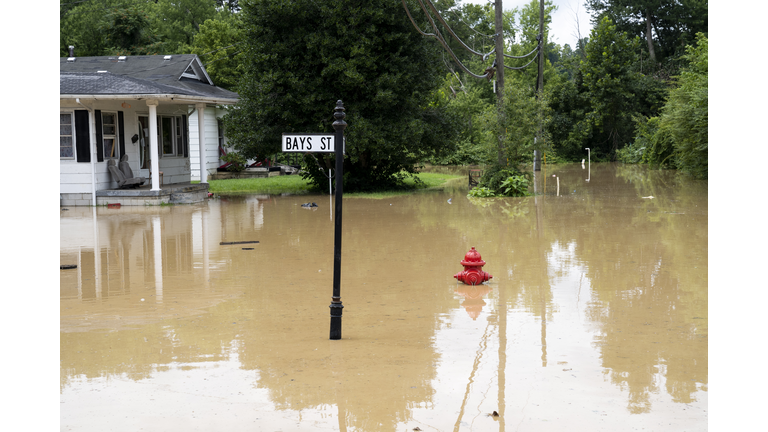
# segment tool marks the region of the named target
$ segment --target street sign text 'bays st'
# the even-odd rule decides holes
[[[282,133],[282,152],[327,152],[331,153],[335,152],[335,134],[313,133],[291,134],[287,133]]]

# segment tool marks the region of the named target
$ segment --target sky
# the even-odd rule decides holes
[[[588,37],[592,26],[590,21],[590,17],[584,5],[584,0],[553,0],[553,2],[558,8],[552,15],[552,22],[550,32],[550,41],[562,45],[569,44],[573,49],[576,45],[577,40],[576,31],[576,18],[578,15],[578,21],[581,37]],[[516,7],[521,9],[532,0],[503,0],[503,6],[504,10],[510,10]],[[461,3],[485,4],[490,0],[461,0]]]

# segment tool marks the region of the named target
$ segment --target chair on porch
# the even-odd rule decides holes
[[[137,178],[141,180],[141,184],[145,183],[147,178],[141,177],[135,177],[128,163],[128,155],[124,154],[121,158],[118,166],[123,175],[127,179]]]
[[[114,159],[108,159],[108,169],[113,179],[113,180],[117,182],[120,189],[131,188],[135,188],[140,186],[143,182],[143,180],[139,178],[133,178],[127,179],[123,174],[117,167]]]

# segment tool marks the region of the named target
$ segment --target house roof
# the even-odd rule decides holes
[[[236,103],[239,97],[236,93],[215,86],[205,70],[197,55],[191,54],[176,55],[132,56],[119,57],[115,56],[64,58],[60,58],[60,95],[68,97],[89,97],[106,98],[110,96],[123,97],[130,96],[143,98],[168,97],[181,101],[218,103],[225,104]]]

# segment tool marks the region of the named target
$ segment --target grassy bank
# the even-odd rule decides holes
[[[289,175],[264,178],[234,179],[220,180],[209,180],[209,191],[214,193],[225,194],[252,193],[257,194],[306,194],[311,192],[309,184],[298,175]],[[416,175],[423,184],[418,186],[413,178],[408,178],[405,183],[413,189],[408,190],[372,193],[344,193],[345,196],[352,197],[380,199],[397,195],[402,195],[412,193],[417,190],[429,189],[433,190],[442,188],[453,180],[463,178],[465,176],[435,173],[420,173]],[[323,192],[328,191],[324,188]]]

